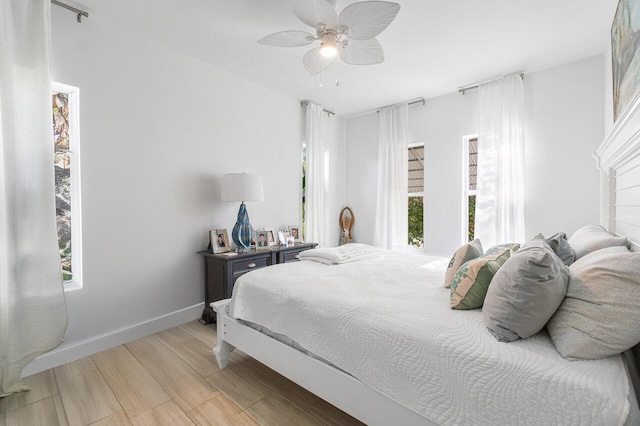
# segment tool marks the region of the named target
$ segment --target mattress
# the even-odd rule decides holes
[[[382,250],[380,257],[349,263],[330,265],[309,261],[276,265],[246,274],[236,282],[228,312],[232,317],[257,324],[290,338],[301,347],[341,369],[398,403],[434,422],[441,425],[556,424],[623,425],[629,413],[629,382],[621,356],[589,361],[567,361],[559,355],[545,331],[530,338],[509,343],[498,342],[485,327],[481,310],[456,311],[449,309],[449,291],[442,286],[448,259]]]

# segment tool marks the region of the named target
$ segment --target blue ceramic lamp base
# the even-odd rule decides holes
[[[237,221],[232,231],[232,238],[238,249],[242,251],[249,251],[253,237],[253,229],[249,221],[248,213],[246,209],[246,205],[242,202],[239,209],[237,217]]]

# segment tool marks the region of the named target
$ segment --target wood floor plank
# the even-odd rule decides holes
[[[3,412],[14,410],[20,407],[57,395],[58,391],[53,370],[50,369],[24,378],[23,381],[25,385],[31,388],[29,391],[18,392],[11,395],[0,400],[3,407]]]
[[[119,345],[119,346],[100,352],[91,356],[96,366],[99,368],[108,364],[117,364],[124,361],[134,358],[133,354],[123,345]]]
[[[136,416],[131,419],[133,426],[193,426],[193,423],[181,408],[173,401],[169,401],[150,411]]]
[[[265,386],[287,399],[300,408],[304,410],[308,408],[312,405],[322,400],[314,394],[262,364],[253,362],[255,363],[245,363],[237,368],[241,368],[256,379]]]
[[[366,425],[329,403],[321,399],[320,401],[312,405],[304,411],[306,411],[324,424],[330,426],[364,426]]]
[[[204,343],[207,347],[212,348],[216,345],[217,336],[216,329],[216,324],[202,324],[198,320],[186,323],[178,327],[187,331],[200,340]]]
[[[52,426],[57,425],[64,426],[68,425],[59,396],[56,395],[18,408],[7,412],[5,421],[7,426],[22,426],[26,425],[33,426]]]
[[[278,394],[272,393],[247,409],[245,411],[255,419],[260,425],[288,425],[303,426],[322,425],[322,423],[290,402]]]
[[[199,426],[223,426],[227,425],[248,426],[257,426],[258,424],[232,401],[227,398],[222,394],[189,411],[187,414],[194,423]]]
[[[55,373],[61,376],[71,377],[93,371],[97,369],[97,367],[90,356],[83,358],[54,368],[54,373]]]
[[[104,358],[97,362],[100,371],[111,388],[122,407],[128,416],[133,416],[150,410],[170,400],[171,399],[161,386],[142,365],[136,358],[132,356],[124,359],[116,356],[119,362],[105,362]]]
[[[195,337],[190,333],[178,327],[156,334],[155,336],[165,344],[188,365],[190,366],[203,377],[207,377],[219,371],[220,370],[214,357],[211,348]]]
[[[152,335],[126,344],[126,346],[170,396],[185,412],[218,395],[219,391],[202,377],[156,337]]]
[[[271,390],[254,377],[250,375],[240,368],[230,366],[207,378],[214,386],[241,408],[245,409],[252,405],[269,394]]]
[[[124,411],[120,411],[108,417],[96,422],[91,424],[91,426],[131,426],[132,424]]]
[[[70,377],[62,375],[56,371],[56,378],[61,398],[63,402],[68,421],[72,426],[77,425],[87,425],[107,417],[123,409],[110,388],[101,373],[97,370],[90,371],[85,373]]]

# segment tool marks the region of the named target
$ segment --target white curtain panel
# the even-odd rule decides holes
[[[36,357],[50,350],[62,342],[67,323],[55,218],[51,83],[50,78],[50,0],[1,0],[0,5],[0,397],[28,389],[20,382],[21,370]]]
[[[318,243],[318,247],[324,247],[326,242],[324,240],[324,223],[325,219],[324,208],[324,153],[323,130],[322,115],[323,117],[323,107],[307,101],[306,110],[305,142],[306,144],[306,188],[305,239],[306,241]]]
[[[408,152],[407,140],[408,128],[408,103],[382,108],[379,113],[379,141],[377,206],[374,233],[374,245],[383,248],[401,250],[408,246],[408,182]]]
[[[475,237],[481,240],[484,247],[490,247],[497,244],[516,242],[524,242],[525,236],[524,213],[524,102],[523,83],[520,75],[517,74],[479,85],[479,129],[476,208],[475,213]]]

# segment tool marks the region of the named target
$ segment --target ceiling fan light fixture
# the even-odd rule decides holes
[[[329,33],[326,34],[321,37],[321,43],[320,52],[322,56],[327,57],[332,57],[336,56],[338,52],[336,40],[336,35]]]

